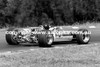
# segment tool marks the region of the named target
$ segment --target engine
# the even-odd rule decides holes
[[[15,40],[16,38],[18,42],[22,43],[26,43],[26,42],[30,43],[37,42],[37,38],[36,35],[34,35],[33,36],[32,31],[36,31],[32,29],[23,29],[19,31],[18,30],[16,37],[15,35]]]

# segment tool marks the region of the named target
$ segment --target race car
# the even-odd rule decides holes
[[[7,43],[10,45],[17,45],[23,43],[38,43],[40,47],[43,47],[52,46],[54,42],[59,42],[64,41],[68,42],[66,41],[74,41],[72,40],[77,41],[78,44],[88,44],[90,40],[91,36],[90,37],[90,32],[86,29],[79,29],[75,31],[73,30],[75,29],[71,30],[65,29],[61,26],[56,26],[52,27],[44,26],[45,27],[41,26],[43,27],[39,26],[41,27],[37,27],[23,28],[9,28],[6,32],[6,37],[5,35]]]

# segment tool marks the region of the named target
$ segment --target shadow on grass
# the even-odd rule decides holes
[[[77,41],[62,41],[60,42],[55,42],[50,46],[46,46],[40,47],[38,43],[36,43],[32,44],[34,43],[29,44],[31,43],[25,44],[20,44],[20,46],[25,47],[33,47],[46,48],[51,48],[57,46],[63,46],[67,45],[65,46],[70,45],[86,45],[84,44],[78,44]],[[91,44],[90,42],[89,44]]]
[[[41,48],[50,48],[55,46],[59,46],[63,44],[64,45],[70,45],[73,44],[71,45],[76,44],[78,43],[74,41],[72,42],[66,41],[68,42],[65,41],[61,42],[63,41],[59,42],[55,42],[50,46],[44,47],[40,47]],[[39,47],[39,46],[40,45],[35,43],[33,44],[20,44],[21,46],[26,47]]]
[[[66,45],[73,44],[77,44],[77,42],[73,41],[64,41],[60,42],[54,42],[53,45],[59,45],[64,44],[62,45],[66,44],[64,45],[68,44]]]

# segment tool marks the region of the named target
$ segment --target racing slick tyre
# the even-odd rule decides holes
[[[79,33],[81,34],[76,34],[76,37],[77,43],[82,44],[88,44],[90,40],[91,39],[90,34],[89,34],[87,29],[79,29],[78,32],[82,32],[83,34]],[[84,33],[85,33],[86,34],[84,34]]]
[[[39,35],[38,36],[38,42],[40,47],[51,47],[52,44],[54,40],[54,38],[52,34],[48,35],[50,34],[41,34]]]
[[[5,35],[7,43],[10,45],[18,45],[19,43],[15,40],[13,39],[13,35],[9,33],[6,33],[6,37]],[[14,29],[15,28],[10,28],[6,31],[10,32],[8,31],[13,31]]]

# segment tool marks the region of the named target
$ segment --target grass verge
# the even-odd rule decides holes
[[[67,45],[66,47],[62,48],[53,48],[41,49],[43,48],[39,49],[31,50],[24,52],[14,52],[10,54],[1,54],[0,57],[0,67],[100,67],[100,45],[99,45],[100,43],[96,44],[92,44],[84,45]]]
[[[95,26],[99,27],[100,26],[100,22],[93,22],[89,23],[91,22],[87,22],[82,24],[76,23],[71,26]]]

